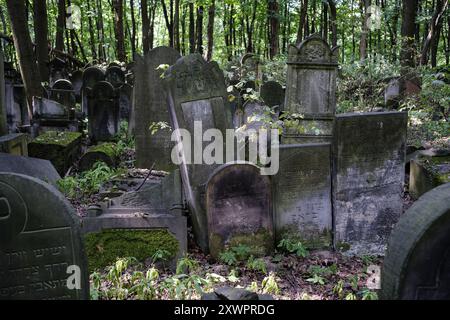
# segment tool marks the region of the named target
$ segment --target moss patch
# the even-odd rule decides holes
[[[179,244],[176,238],[167,230],[162,229],[146,230],[107,230],[97,233],[92,233],[85,235],[85,244],[89,267],[90,272],[101,269],[113,264],[118,258],[129,257],[133,257],[143,262],[146,259],[151,257],[159,250],[166,250],[171,253],[170,258],[174,258],[179,249]]]
[[[306,235],[302,234],[298,231],[296,226],[290,226],[283,228],[279,231],[279,235],[277,239],[278,242],[284,239],[289,239],[289,240],[301,242],[306,248],[311,249],[319,249],[330,248],[332,243],[332,236],[331,231],[326,229],[319,233]]]
[[[119,154],[117,150],[117,144],[115,143],[105,143],[97,145],[96,145],[89,148],[87,152],[89,153],[93,152],[91,153],[99,152],[107,154],[109,157],[114,158],[119,156]]]
[[[37,137],[33,142],[34,143],[45,144],[49,144],[63,146],[67,146],[76,140],[80,138],[81,138],[82,134],[78,132],[65,132],[49,131]]]

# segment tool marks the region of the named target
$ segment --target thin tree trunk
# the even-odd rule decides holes
[[[367,22],[369,17],[369,7],[371,4],[371,0],[362,0],[361,4],[362,22],[362,28],[360,40],[360,61],[363,62],[365,61],[367,57],[368,37],[368,31],[369,31]]]
[[[55,49],[59,51],[64,51],[64,35],[66,19],[66,9],[65,0],[58,0],[58,11],[56,31],[56,40]]]
[[[131,22],[132,26],[131,37],[131,46],[133,60],[136,53],[136,39],[137,29],[135,13],[135,4],[134,0],[130,0],[130,4]]]
[[[169,45],[170,47],[174,47],[174,32],[172,16],[173,15],[169,15],[166,4],[164,0],[161,0],[162,7],[163,9],[163,13],[165,21],[169,36]]]
[[[191,54],[195,52],[195,29],[194,10],[194,5],[191,1],[189,4],[189,34],[190,52]]]
[[[403,40],[402,45],[400,58],[402,66],[413,68],[415,67],[415,41],[416,25],[415,21],[417,16],[418,0],[403,0],[402,22],[402,26],[401,35]]]
[[[207,58],[206,56],[208,62],[212,60],[214,43],[214,32],[215,12],[215,0],[211,0],[211,3],[209,7],[208,14],[208,24],[207,31],[208,43]]]
[[[298,30],[297,35],[297,44],[300,44],[303,40],[305,35],[304,31],[305,29],[307,16],[308,4],[308,0],[303,0],[300,12],[300,18]]]
[[[87,3],[87,8],[89,12],[88,20],[89,30],[90,41],[91,53],[93,59],[96,60],[97,58],[97,51],[95,47],[95,40],[94,31],[93,22],[91,14],[91,0],[88,0]]]
[[[114,19],[114,31],[116,38],[116,49],[117,59],[120,61],[126,61],[125,43],[124,34],[123,4],[123,0],[113,0],[112,5],[113,3]]]
[[[99,57],[100,61],[105,61],[106,59],[106,53],[104,43],[104,36],[105,34],[103,20],[103,15],[102,2],[101,0],[97,0],[97,25],[98,35]]]
[[[173,28],[174,46],[175,50],[179,51],[180,53],[180,37],[179,28],[180,12],[179,14],[180,6],[180,0],[175,0],[175,6],[173,24]]]
[[[328,4],[330,9],[330,21],[331,37],[331,41],[332,47],[338,46],[337,45],[338,38],[337,21],[337,13],[336,4],[334,0],[328,0]]]
[[[32,109],[31,111],[32,101],[34,96],[42,96],[43,91],[41,83],[41,78],[34,54],[33,47],[28,26],[28,21],[26,13],[25,1],[11,0],[6,0],[7,7],[10,19],[16,53],[25,90],[27,97],[29,118],[32,119]]]
[[[428,34],[424,43],[421,54],[420,64],[425,66],[428,62],[429,58],[429,51],[433,42],[434,41],[438,31],[440,23],[442,22],[442,18],[448,5],[449,0],[438,0],[436,6],[436,10],[434,14],[430,23]]]
[[[37,60],[39,69],[41,76],[41,80],[47,82],[49,81],[49,69],[48,65],[49,61],[48,46],[48,26],[47,11],[46,0],[33,0],[34,8],[34,21],[35,39]]]
[[[269,52],[269,56],[271,60],[279,53],[279,45],[278,41],[279,31],[279,17],[278,19],[279,12],[279,6],[277,0],[269,0],[268,4],[269,26],[269,46],[270,44]]]
[[[203,54],[203,24],[204,8],[203,6],[199,6],[197,10],[197,14],[196,31],[196,35],[197,39],[196,44],[196,49],[198,53]]]
[[[149,34],[150,24],[148,10],[148,4],[147,0],[141,0],[141,9],[142,29],[142,35],[143,53],[146,54],[150,49]]]

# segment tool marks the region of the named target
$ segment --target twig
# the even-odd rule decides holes
[[[154,162],[148,174],[144,180],[138,187],[138,188],[135,189],[135,192],[140,190],[142,187],[146,182],[150,176],[156,163],[157,162]]]

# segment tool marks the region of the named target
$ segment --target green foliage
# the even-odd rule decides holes
[[[225,251],[221,252],[219,256],[219,260],[228,265],[233,266],[231,265],[236,265],[239,261],[243,261],[249,259],[251,255],[252,249],[252,248],[246,245],[240,244],[241,245],[234,246],[230,248],[227,248]]]
[[[277,295],[281,292],[280,291],[275,274],[271,272],[268,276],[263,279],[262,284],[262,292],[266,294],[272,294]]]
[[[177,275],[185,273],[190,273],[195,272],[199,267],[199,262],[193,259],[188,255],[186,255],[178,261],[176,269],[176,273]]]
[[[171,128],[171,126],[166,122],[162,121],[160,122],[152,122],[149,127],[150,132],[151,130],[151,135],[155,135],[158,132],[164,130],[170,130]]]
[[[229,250],[223,251],[225,252],[220,253],[219,260],[224,263],[230,266],[237,264],[238,260],[237,262],[236,254],[233,251]]]
[[[361,294],[361,299],[364,300],[378,300],[378,294],[375,292],[368,289],[364,289],[360,294]]]
[[[267,274],[267,268],[266,264],[264,260],[260,258],[256,259],[252,256],[251,256],[248,261],[246,266],[247,266],[248,269],[255,271],[260,272],[264,274]]]
[[[308,256],[309,252],[308,251],[300,241],[297,241],[289,239],[282,239],[277,247],[288,253],[293,253],[300,257],[304,258]]]

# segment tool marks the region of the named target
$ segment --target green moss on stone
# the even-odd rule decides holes
[[[175,257],[179,249],[179,244],[176,238],[167,230],[162,229],[142,230],[115,229],[113,230],[107,230],[97,233],[90,233],[85,236],[85,245],[90,271],[98,270],[113,264],[118,258],[129,257],[133,257],[143,262],[146,259],[151,257],[159,250],[166,250],[172,254],[169,258]]]
[[[337,250],[341,252],[345,252],[349,250],[350,250],[351,246],[350,244],[343,242],[338,242],[336,246],[336,250]]]
[[[117,157],[119,155],[117,149],[117,144],[115,143],[104,143],[102,144],[96,145],[89,148],[87,152],[87,153],[91,153],[99,152],[104,153],[110,157],[113,158]]]
[[[274,244],[272,235],[266,230],[263,229],[253,234],[246,234],[236,235],[231,238],[228,243],[229,247],[236,247],[240,245],[246,246],[250,248],[249,254],[255,256],[255,257],[262,256],[269,254],[273,251]]]
[[[37,137],[33,142],[33,143],[57,145],[62,146],[67,146],[72,143],[76,140],[80,138],[81,138],[82,134],[78,132],[65,132],[49,131]]]
[[[306,248],[311,249],[319,249],[330,248],[332,241],[332,237],[331,230],[324,229],[322,232],[312,235],[306,235],[302,234],[297,228],[297,226],[288,226],[283,228],[278,232],[279,236],[278,237],[278,242],[284,239],[288,239],[297,242],[301,242]]]

